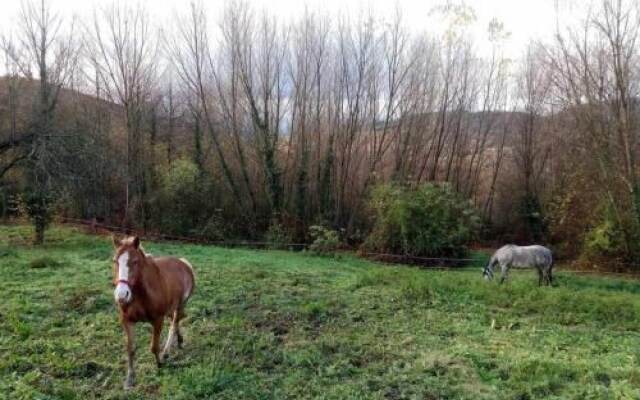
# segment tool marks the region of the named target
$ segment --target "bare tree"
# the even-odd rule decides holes
[[[593,161],[597,167],[600,184],[609,209],[614,213],[616,226],[622,231],[627,255],[638,252],[637,238],[640,233],[639,208],[639,195],[636,159],[637,147],[637,107],[638,89],[635,83],[639,77],[637,42],[640,26],[640,10],[635,2],[620,0],[600,2],[599,7],[589,10],[588,18],[579,29],[569,29],[556,33],[556,47],[549,49],[547,59],[553,71],[553,85],[558,102],[569,110],[578,128],[575,145],[585,148],[587,152],[594,155]]]
[[[0,137],[0,155],[2,155],[2,163],[0,163],[0,180],[8,172],[19,165],[23,161],[27,158],[28,153],[27,149],[33,138],[33,134],[26,129],[20,118],[20,113],[21,101],[24,101],[20,95],[23,77],[20,68],[26,64],[14,43],[9,38],[5,37],[2,40],[2,52],[4,61],[5,69],[7,73],[4,79],[6,86],[7,93],[6,97],[7,101],[5,112],[0,113],[1,120]]]
[[[13,146],[17,140],[29,142],[30,147],[26,156],[30,191],[26,194],[29,213],[34,222],[35,230],[35,244],[41,244],[44,240],[44,234],[50,218],[50,207],[54,197],[53,186],[54,175],[50,163],[55,160],[59,133],[56,128],[55,119],[60,92],[68,82],[77,63],[78,55],[78,47],[73,39],[73,24],[67,29],[63,18],[52,12],[48,4],[43,0],[38,3],[23,3],[19,17],[19,28],[14,40],[4,39],[5,53],[24,78],[33,79],[34,74],[37,78],[37,95],[34,101],[34,113],[26,132],[18,139],[15,131],[8,143]]]
[[[509,63],[501,51],[502,42],[511,34],[505,31],[504,24],[494,19],[490,22],[488,31],[492,45],[492,54],[490,60],[485,64],[481,95],[480,116],[477,130],[479,135],[474,142],[472,149],[465,181],[466,187],[464,191],[468,196],[472,196],[477,190],[480,183],[481,175],[486,161],[485,155],[488,145],[493,144],[489,142],[489,134],[497,123],[505,123],[504,118],[500,118],[500,111],[506,110],[507,98],[507,76]],[[494,168],[494,184],[498,172]]]
[[[157,43],[152,34],[152,28],[146,10],[140,6],[132,7],[113,5],[93,14],[92,25],[86,27],[86,39],[87,56],[96,72],[96,87],[101,87],[108,99],[123,107],[123,116],[126,134],[126,153],[127,166],[125,174],[126,203],[126,213],[130,211],[133,196],[135,196],[138,211],[143,221],[147,219],[145,204],[146,182],[146,163],[149,152],[145,150],[145,106],[150,102],[157,75],[157,66],[159,61]]]
[[[232,23],[231,34],[236,40],[234,51],[237,58],[238,76],[245,102],[245,110],[250,116],[257,149],[262,165],[269,208],[267,215],[280,212],[282,208],[283,193],[282,170],[277,158],[283,113],[285,61],[286,48],[284,44],[287,34],[286,30],[281,30],[275,18],[264,12],[256,22],[250,12],[242,17],[236,16],[232,19],[239,23]]]
[[[221,27],[223,35],[223,49],[215,49],[209,39],[207,20],[203,7],[192,5],[189,16],[180,20],[177,38],[170,43],[172,63],[190,99],[190,108],[196,124],[196,140],[201,143],[200,129],[207,133],[213,144],[212,149],[220,166],[227,185],[230,189],[235,203],[248,224],[253,224],[257,209],[257,203],[245,148],[244,122],[240,95],[241,91],[238,69],[238,56],[235,48],[238,38],[234,37],[231,25],[241,23],[238,15],[231,18],[225,18]],[[233,166],[234,158],[239,166],[241,179],[237,178]],[[231,155],[225,138],[229,138],[233,151]],[[243,9],[229,8],[228,13],[236,12],[240,13]],[[222,60],[216,57],[220,54],[225,54],[228,59]]]

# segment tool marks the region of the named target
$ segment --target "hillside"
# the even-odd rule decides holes
[[[35,101],[39,88],[39,81],[35,79],[19,78],[12,78],[5,76],[0,76],[0,117],[4,113],[8,113],[11,109],[12,105],[17,105],[20,114],[24,114],[28,113]],[[102,99],[98,99],[96,96],[88,94],[82,91],[68,88],[61,88],[59,97],[60,107],[67,108],[73,106],[74,104],[81,103],[88,106],[98,107],[114,116],[118,115],[123,112],[122,107],[112,102]]]
[[[511,283],[501,286],[481,280],[479,270],[431,271],[374,264],[347,256],[337,259],[276,251],[231,250],[212,247],[146,243],[146,250],[152,253],[185,256],[195,265],[197,287],[184,324],[185,350],[174,350],[167,366],[157,372],[149,347],[149,326],[137,325],[137,386],[132,393],[123,393],[124,343],[113,303],[110,270],[111,245],[106,238],[87,237],[74,230],[55,228],[48,232],[48,246],[38,249],[27,246],[28,227],[0,227],[0,276],[5,283],[0,321],[0,397],[14,399],[52,398],[79,399],[211,398],[222,399],[312,398],[323,399],[459,399],[638,398],[640,394],[640,319],[640,282],[558,273],[556,288],[538,288],[532,272],[515,272]]]

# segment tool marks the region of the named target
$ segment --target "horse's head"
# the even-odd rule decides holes
[[[120,240],[113,236],[114,254],[112,272],[115,286],[114,297],[117,303],[122,304],[128,303],[132,300],[133,288],[140,277],[143,260],[145,255],[140,246],[140,240],[137,236]]]
[[[493,277],[493,272],[489,264],[482,268],[482,274],[485,280],[491,280]]]

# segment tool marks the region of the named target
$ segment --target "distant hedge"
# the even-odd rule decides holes
[[[371,232],[365,239],[364,246],[367,251],[372,251],[417,256],[462,256],[466,253],[467,245],[480,225],[480,218],[473,204],[454,191],[449,185],[428,183],[413,189],[387,184],[376,187],[372,192],[368,205],[373,214],[374,222]]]

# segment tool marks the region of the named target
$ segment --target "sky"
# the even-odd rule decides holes
[[[496,18],[504,23],[506,30],[512,34],[504,44],[506,53],[513,58],[519,58],[530,39],[549,40],[556,27],[556,3],[560,4],[561,10],[570,11],[570,4],[578,0],[466,0],[467,4],[475,9],[477,16],[475,24],[469,28],[479,52],[488,54],[491,47],[486,37],[487,26],[491,19]],[[401,8],[406,27],[413,31],[437,33],[442,30],[442,23],[430,12],[434,6],[442,4],[444,0],[400,0],[396,1],[370,0],[251,0],[247,1],[258,9],[265,8],[286,22],[302,14],[306,6],[311,11],[319,11],[335,17],[348,15],[355,18],[371,6],[376,16],[387,17],[393,15],[397,3]],[[140,0],[163,26],[170,26],[176,12],[185,12],[188,8],[189,0]],[[48,0],[54,10],[63,15],[77,14],[82,21],[90,17],[92,8],[109,2],[109,0]],[[3,6],[0,15],[0,32],[5,32],[12,26],[20,9],[21,0],[2,0]],[[210,17],[217,20],[225,4],[224,0],[202,0],[206,6]]]

